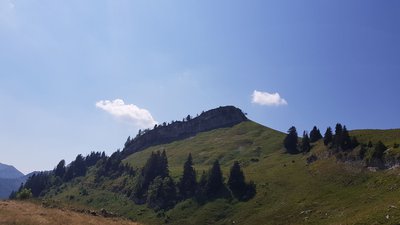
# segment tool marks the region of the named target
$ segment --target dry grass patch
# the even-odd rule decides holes
[[[137,223],[119,218],[106,218],[99,216],[94,216],[62,209],[45,208],[33,203],[28,202],[16,201],[0,201],[0,224],[9,225],[65,225],[69,224],[78,225],[140,225]]]

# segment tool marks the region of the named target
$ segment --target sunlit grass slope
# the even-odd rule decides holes
[[[254,122],[244,122],[231,128],[224,128],[215,130],[208,132],[201,133],[194,137],[164,145],[154,146],[130,156],[124,161],[135,167],[142,167],[152,152],[166,150],[169,161],[169,166],[170,170],[174,176],[179,176],[182,171],[183,163],[187,158],[188,154],[191,153],[197,170],[200,171],[208,169],[217,158],[220,162],[226,168],[232,165],[235,160],[240,161],[244,167],[254,164],[258,161],[274,152],[278,151],[282,148],[282,144],[285,134],[272,129],[267,128]]]
[[[232,128],[221,129],[200,134],[195,137],[165,145],[152,147],[144,151],[130,156],[125,161],[138,168],[142,166],[151,152],[165,149],[169,158],[170,169],[175,177],[179,177],[182,171],[182,166],[189,152],[193,155],[195,166],[198,171],[206,170],[215,159],[219,159],[227,177],[229,169],[234,160],[239,160],[243,167],[247,179],[256,181],[257,187],[257,194],[255,198],[247,202],[229,202],[221,200],[201,206],[189,201],[180,204],[168,214],[174,221],[184,221],[189,224],[200,224],[205,221],[223,224],[239,223],[243,224],[366,224],[378,223],[390,224],[400,219],[400,211],[394,209],[400,206],[400,180],[397,175],[398,171],[369,172],[355,165],[336,162],[335,158],[323,158],[307,166],[306,159],[313,152],[327,152],[322,142],[317,143],[311,153],[304,155],[286,155],[281,147],[285,134],[265,127],[251,121],[242,123]],[[379,131],[376,135],[383,137],[386,143],[392,142],[399,136],[391,130],[387,136],[384,131]],[[374,131],[357,131],[356,134],[375,136]],[[360,136],[360,140],[364,141],[364,136]]]
[[[181,176],[183,164],[188,154],[192,154],[198,175],[203,170],[207,170],[215,159],[219,159],[226,179],[230,168],[235,160],[240,161],[247,179],[255,181],[257,188],[257,195],[247,202],[225,199],[219,199],[200,206],[195,200],[188,200],[180,203],[173,209],[164,213],[155,213],[144,205],[138,206],[124,196],[107,191],[117,184],[127,184],[126,178],[119,178],[115,180],[105,180],[101,185],[94,185],[92,170],[86,178],[80,178],[73,183],[66,185],[57,195],[51,194],[53,199],[61,200],[68,203],[96,208],[104,207],[122,215],[147,224],[162,224],[166,222],[170,224],[355,224],[397,224],[400,219],[400,171],[394,170],[371,172],[358,164],[337,162],[335,157],[328,157],[327,150],[321,141],[314,144],[312,151],[308,154],[291,155],[284,153],[282,144],[285,134],[265,127],[249,120],[230,128],[224,128],[198,134],[194,137],[164,145],[154,146],[130,156],[123,161],[137,168],[141,168],[152,151],[166,150],[171,173],[176,181]],[[308,165],[306,159],[312,154],[317,154],[318,160]],[[398,137],[395,133],[392,137],[382,141],[388,143],[394,142]],[[360,141],[364,141],[362,131],[355,131],[358,137]],[[88,195],[80,195],[82,188],[88,189]],[[391,136],[388,134],[378,134],[383,137]],[[374,136],[369,130],[368,135]],[[70,199],[71,194],[74,198]]]
[[[379,141],[381,141],[386,145],[390,147],[395,143],[400,144],[400,129],[381,130],[375,129],[368,129],[364,130],[356,130],[350,131],[351,135],[356,135],[360,142],[367,143],[370,141],[373,143],[375,143]]]

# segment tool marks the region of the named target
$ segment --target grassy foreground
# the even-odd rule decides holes
[[[140,225],[137,223],[129,221],[119,218],[106,218],[99,216],[94,216],[62,209],[46,208],[42,207],[38,204],[30,203],[32,202],[14,201],[0,201],[0,224],[9,225],[79,225]]]

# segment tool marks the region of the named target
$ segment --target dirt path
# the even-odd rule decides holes
[[[76,212],[68,211],[68,210],[44,208],[39,205],[28,202],[16,201],[0,201],[0,225],[61,225],[118,225],[140,225],[137,223],[126,220],[118,218],[106,218],[99,216],[94,216]]]

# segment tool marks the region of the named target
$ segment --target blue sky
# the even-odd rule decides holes
[[[340,121],[350,129],[369,128],[400,128],[399,108],[400,60],[400,1],[387,1],[194,1],[72,0],[67,1],[41,0],[0,0],[0,130],[0,162],[14,165],[24,172],[52,169],[62,158],[70,161],[79,153],[86,154],[93,150],[111,153],[122,146],[128,136],[136,135],[138,128],[154,123],[175,120],[223,105],[234,105],[241,108],[252,120],[284,132],[294,124],[299,131],[310,130],[314,124],[324,130]],[[252,101],[254,91],[259,94],[256,102]],[[268,96],[264,93],[277,94]]]

